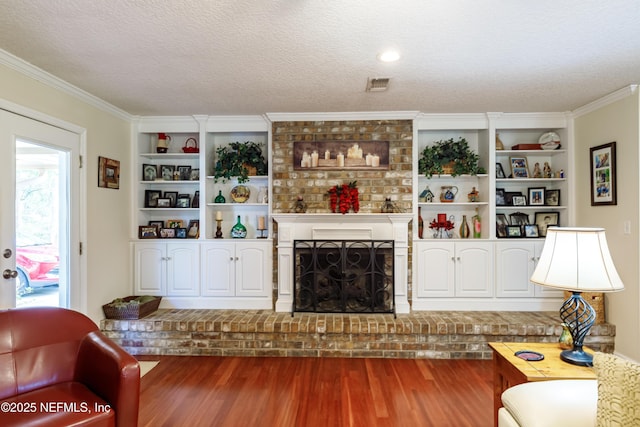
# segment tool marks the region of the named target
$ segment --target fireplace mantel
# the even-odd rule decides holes
[[[294,265],[293,252],[293,244],[295,240],[325,239],[348,240],[393,240],[395,248],[394,267],[396,313],[410,313],[410,307],[408,301],[408,248],[409,242],[408,225],[412,219],[412,214],[368,214],[362,213],[352,214],[307,213],[303,214],[273,214],[272,218],[278,223],[277,244],[278,254],[278,299],[276,303],[276,312],[291,312],[293,308]]]

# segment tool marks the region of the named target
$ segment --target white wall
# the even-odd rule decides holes
[[[86,313],[97,323],[103,316],[101,306],[117,297],[129,295],[131,291],[130,268],[130,257],[128,249],[129,234],[130,188],[131,171],[129,146],[130,136],[130,122],[122,115],[108,113],[79,98],[24,74],[0,61],[0,98],[10,102],[86,129],[86,157],[84,161],[86,176],[87,238],[85,242],[87,293],[81,297],[86,303]],[[121,161],[120,190],[97,188],[98,156],[104,156]]]
[[[639,98],[637,90],[617,100],[595,108],[577,117],[575,121],[576,173],[576,225],[605,227],[607,239],[615,265],[625,285],[625,291],[605,295],[605,309],[607,320],[616,326],[615,352],[640,362],[640,331],[639,248],[640,244],[639,233],[640,216],[639,167],[640,117]],[[616,141],[617,159],[617,205],[592,207],[590,203],[590,152],[588,148]],[[629,221],[631,225],[631,234],[624,234],[624,221]]]

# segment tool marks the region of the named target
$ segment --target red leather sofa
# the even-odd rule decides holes
[[[101,333],[95,323],[81,313],[63,308],[44,307],[40,308],[24,308],[0,311],[0,425],[4,427],[11,426],[137,426],[140,382],[140,372],[137,360]]]

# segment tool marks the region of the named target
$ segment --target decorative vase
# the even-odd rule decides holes
[[[496,137],[495,146],[496,150],[503,150],[505,149],[504,146],[503,142],[502,142],[498,133],[496,133]]]
[[[418,210],[418,236],[421,240],[423,237],[424,223],[421,214],[421,207],[419,207]]]
[[[572,349],[573,347],[573,339],[571,335],[570,331],[567,325],[563,323],[562,326],[563,329],[561,334],[559,338],[559,343],[561,348],[566,349]]]
[[[470,234],[470,230],[469,226],[467,222],[467,217],[468,216],[464,215],[463,216],[461,224],[459,231],[460,235],[460,238],[468,238]]]
[[[391,198],[386,198],[384,203],[383,204],[381,209],[381,213],[394,213],[396,209],[394,204],[391,200]]]
[[[221,190],[219,190],[219,194],[215,197],[214,202],[215,203],[225,203],[226,201],[225,197],[222,194]]]
[[[306,213],[307,208],[307,204],[306,204],[301,196],[298,196],[297,200],[295,204],[294,209],[295,213]]]
[[[241,217],[239,214],[237,217],[237,223],[232,227],[231,232],[231,237],[234,238],[245,238],[247,234],[247,230],[245,226],[241,223]]]
[[[478,208],[476,208],[476,214],[472,217],[473,235],[474,238],[481,238],[481,229],[482,227],[481,222],[481,218],[478,211]]]

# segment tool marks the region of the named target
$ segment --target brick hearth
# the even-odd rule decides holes
[[[292,317],[290,313],[278,313],[268,310],[249,311],[231,310],[196,310],[162,309],[140,320],[102,320],[100,325],[103,332],[134,355],[200,355],[233,356],[321,357],[425,358],[456,359],[491,359],[491,351],[486,342],[493,341],[556,342],[561,331],[558,314],[549,312],[416,312],[409,314],[399,314],[396,318],[391,314],[321,314],[297,313]],[[614,352],[615,325],[597,324],[584,342],[593,349],[606,352]]]

